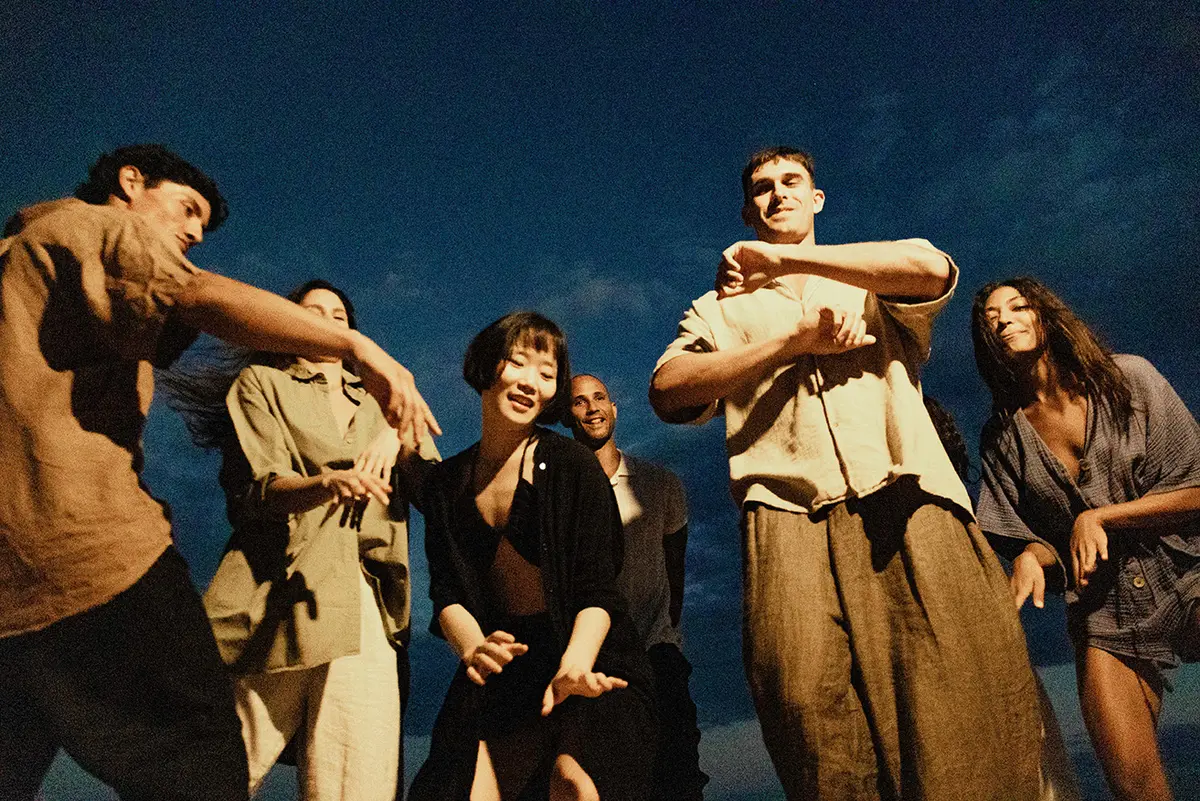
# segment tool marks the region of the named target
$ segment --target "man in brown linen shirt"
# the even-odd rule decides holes
[[[950,257],[923,240],[816,245],[813,222],[826,197],[814,184],[812,158],[796,148],[776,147],[755,154],[743,172],[743,219],[758,237],[725,250],[719,291],[699,297],[685,314],[651,381],[651,402],[667,422],[701,422],[720,410],[725,416],[732,493],[742,509],[744,588],[744,665],[767,747],[788,799],[967,801],[1032,801],[1038,793],[1038,723],[1034,682],[1004,575],[973,520],[969,502],[922,404],[918,370],[929,354],[933,318],[952,295],[959,271]]]
[[[336,354],[358,361],[365,385],[403,435],[418,438],[436,424],[407,371],[366,337],[330,324],[280,297],[196,268],[184,254],[226,219],[227,205],[211,178],[158,145],[135,145],[101,156],[74,197],[24,209],[9,221],[0,244],[0,548],[0,799],[33,798],[58,746],[127,799],[237,799],[247,794],[246,759],[230,690],[202,606],[172,541],[167,512],[140,484],[142,430],[153,390],[152,365],[166,366],[202,330],[249,347],[315,355]]]

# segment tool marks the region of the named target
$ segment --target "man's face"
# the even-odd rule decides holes
[[[742,213],[744,223],[755,230],[758,240],[775,243],[800,243],[812,238],[814,215],[822,209],[825,197],[823,191],[813,187],[811,176],[801,163],[784,158],[780,158],[759,166],[751,175],[749,201],[744,205]]]
[[[572,378],[572,393],[571,412],[573,419],[572,430],[576,439],[584,442],[595,449],[602,446],[612,437],[617,416],[616,406],[612,403],[605,385],[593,376],[584,375]]]
[[[178,244],[181,252],[186,253],[194,245],[202,241],[204,228],[210,219],[212,205],[193,187],[164,180],[155,186],[147,188],[143,175],[135,167],[127,166],[122,168],[120,175],[121,185],[129,199],[126,205],[130,210],[143,215],[168,238]]]

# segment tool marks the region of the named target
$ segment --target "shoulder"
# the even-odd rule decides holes
[[[658,464],[633,455],[622,450],[622,455],[625,460],[631,474],[636,481],[652,484],[665,489],[682,489],[682,483],[676,474],[670,470]]]
[[[541,473],[544,464],[549,474],[563,480],[600,485],[609,488],[609,481],[593,452],[575,440],[548,429],[538,428],[539,437],[535,457],[538,463],[536,472]]]
[[[1142,357],[1131,354],[1114,354],[1112,358],[1114,363],[1130,383],[1132,388],[1157,387],[1167,383],[1165,379],[1152,363]]]

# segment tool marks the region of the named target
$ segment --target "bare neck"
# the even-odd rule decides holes
[[[621,453],[615,444],[614,438],[610,437],[601,447],[594,452],[602,468],[608,477],[612,479],[619,467],[621,459]]]

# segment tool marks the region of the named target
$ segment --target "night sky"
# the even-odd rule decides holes
[[[962,270],[958,294],[938,322],[924,386],[956,414],[973,448],[989,402],[974,369],[967,323],[973,291],[991,279],[1029,273],[1051,284],[1115,349],[1149,357],[1194,411],[1200,408],[1200,368],[1195,345],[1200,247],[1200,9],[1194,2],[926,4],[893,11],[882,4],[766,2],[667,4],[577,2],[502,4],[439,2],[324,4],[11,0],[0,7],[0,213],[70,193],[99,153],[138,141],[161,141],[211,173],[231,204],[229,222],[189,255],[201,266],[284,293],[310,277],[330,278],[354,298],[361,328],[410,368],[445,430],[440,451],[454,454],[478,438],[478,400],[459,374],[464,345],[488,322],[515,308],[538,308],[566,328],[575,367],[606,379],[620,408],[619,445],[678,471],[690,493],[691,531],[684,626],[713,799],[781,798],[762,749],[741,670],[737,513],[728,495],[722,424],[677,429],[656,422],[645,400],[649,374],[690,300],[710,288],[720,250],[751,233],[741,226],[739,172],[750,151],[785,142],[811,149],[827,203],[817,220],[817,240],[826,243],[921,236],[952,254]],[[218,459],[191,446],[177,417],[159,404],[147,432],[147,482],[174,510],[177,540],[202,588],[212,575],[228,532],[215,479]],[[1105,798],[1078,713],[1060,602],[1025,619],[1032,651],[1054,698],[1089,797]],[[408,725],[410,762],[418,761],[454,662],[447,647],[425,633],[430,614],[419,521],[413,528],[415,684]],[[1200,737],[1200,670],[1184,667],[1163,716],[1164,748],[1179,797],[1200,796],[1200,765],[1191,763]],[[63,761],[45,785],[48,801],[94,798],[102,792]],[[288,797],[290,776],[281,770],[263,797]]]

